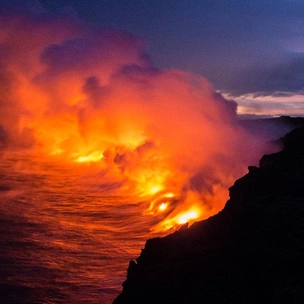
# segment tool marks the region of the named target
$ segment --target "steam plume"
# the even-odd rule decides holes
[[[92,25],[85,24],[76,19],[63,19],[39,15],[9,14],[0,19],[0,77],[1,81],[0,102],[0,140],[2,149],[29,149],[46,157],[56,157],[68,162],[95,162],[100,167],[100,184],[111,181],[121,190],[144,198],[152,202],[145,212],[162,216],[163,221],[158,229],[168,229],[177,223],[181,224],[187,221],[208,216],[222,208],[227,196],[227,189],[235,178],[243,173],[245,166],[253,160],[255,153],[253,146],[256,142],[238,128],[236,121],[236,103],[214,92],[210,83],[203,77],[187,72],[172,69],[162,70],[154,67],[146,52],[146,44],[144,40],[122,31],[98,28]]]

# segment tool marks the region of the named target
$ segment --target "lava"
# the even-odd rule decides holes
[[[76,156],[78,157],[74,160],[77,162],[83,163],[84,162],[99,162],[103,157],[103,153],[99,151],[95,151],[87,155]],[[56,154],[58,154],[61,152],[59,151],[60,152]]]
[[[190,220],[197,219],[199,216],[199,211],[194,209],[195,210],[191,210],[181,214],[177,217],[177,223],[180,224],[184,224],[190,221]]]

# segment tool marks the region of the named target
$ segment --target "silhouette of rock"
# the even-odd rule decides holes
[[[261,159],[259,168],[249,166],[249,173],[237,181],[230,189],[230,198],[222,211],[209,219],[195,223],[191,227],[182,229],[166,237],[148,240],[138,259],[130,262],[127,279],[123,284],[123,291],[113,303],[272,303],[304,303],[304,175],[304,127],[293,131],[280,140],[284,146],[283,151],[270,155],[266,155]]]

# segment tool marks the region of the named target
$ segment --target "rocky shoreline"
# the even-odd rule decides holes
[[[260,161],[259,167],[249,167],[249,173],[237,181],[230,189],[230,198],[221,212],[211,218],[194,224],[189,228],[185,227],[167,237],[148,240],[140,256],[129,264],[127,279],[123,284],[123,292],[115,299],[114,304],[127,303],[304,303],[304,199],[304,127],[294,130],[281,139],[284,149],[280,152],[264,156]]]

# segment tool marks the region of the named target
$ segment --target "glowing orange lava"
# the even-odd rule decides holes
[[[161,211],[163,211],[167,209],[167,203],[161,203],[161,205],[157,208]]]
[[[98,151],[96,151],[87,155],[83,155],[79,156],[75,159],[75,161],[80,163],[89,162],[99,162],[103,157],[103,153]]]
[[[191,210],[184,213],[179,214],[177,217],[177,223],[180,224],[184,224],[190,221],[191,220],[197,219],[199,216],[199,211],[194,209],[195,210]]]

